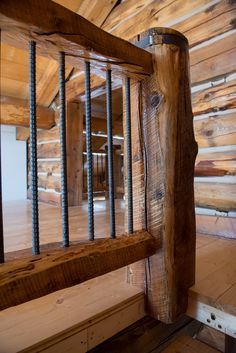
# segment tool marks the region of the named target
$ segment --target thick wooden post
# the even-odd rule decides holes
[[[83,168],[82,164],[83,143],[83,110],[81,104],[72,102],[68,102],[67,105],[67,164],[68,186],[68,206],[77,206],[82,203],[83,183]]]
[[[188,294],[188,288],[194,283],[195,273],[195,221],[193,183],[194,169],[194,163],[197,151],[197,145],[194,139],[189,80],[189,68],[188,45],[186,38],[174,30],[157,28],[142,34],[139,44],[144,47],[153,54],[154,72],[150,77],[141,82],[131,81],[132,146],[134,230],[141,229],[147,229],[160,243],[160,247],[154,256],[130,266],[128,274],[128,279],[130,283],[141,286],[145,289],[147,296],[147,308],[149,313],[156,318],[167,323],[172,322],[186,311]]]

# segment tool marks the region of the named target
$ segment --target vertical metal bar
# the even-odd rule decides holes
[[[115,238],[116,234],[115,227],[115,214],[114,191],[114,186],[113,163],[113,147],[112,124],[112,89],[111,74],[111,70],[107,70],[106,75],[106,97],[107,119],[107,133],[108,155],[108,177],[109,193],[109,197],[110,219],[110,236],[111,238]]]
[[[125,91],[126,119],[126,145],[127,167],[127,185],[128,217],[128,232],[129,234],[133,233],[133,201],[132,180],[132,154],[131,133],[131,118],[130,97],[130,78],[126,77],[125,86]]]
[[[94,240],[94,215],[93,192],[93,160],[92,149],[91,126],[91,98],[90,75],[90,62],[85,62],[85,98],[86,132],[86,139],[87,161],[87,180],[88,202],[88,240]]]
[[[36,109],[36,44],[34,41],[30,41],[29,46],[29,87],[30,121],[30,162],[31,180],[32,202],[32,253],[35,255],[40,253],[39,244],[39,230],[38,207],[38,191],[37,168],[37,132]]]
[[[85,185],[84,181],[85,177],[85,161],[84,154],[82,154],[82,173],[83,177],[82,175],[83,180],[82,191],[82,195],[84,190]]]
[[[4,241],[3,222],[3,216],[2,199],[2,185],[1,160],[1,123],[0,125],[0,263],[4,263]],[[1,42],[1,28],[0,30],[0,44]],[[0,110],[0,122],[1,120],[1,108]],[[1,61],[0,62],[0,72],[1,70]],[[1,56],[1,52],[0,51],[0,56]],[[1,106],[1,102],[0,104]],[[1,60],[1,57],[0,58]]]
[[[1,160],[1,124],[0,126],[0,263],[4,263],[4,241],[3,224],[3,216],[2,199],[2,185]]]
[[[62,239],[64,248],[69,246],[69,226],[68,207],[68,203],[67,180],[67,169],[66,146],[66,109],[65,86],[65,53],[60,51],[59,56],[59,88],[60,110],[60,138],[61,160],[61,201],[62,223]]]

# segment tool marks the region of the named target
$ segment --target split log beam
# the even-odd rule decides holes
[[[1,110],[1,124],[18,126],[29,127],[29,104],[28,100],[19,99],[10,97],[1,96],[0,100]],[[37,118],[37,127],[43,129],[50,129],[54,124],[54,111],[49,108],[41,106],[37,106],[37,112],[36,110]]]
[[[131,88],[131,98],[133,189],[134,229],[146,228],[152,235],[161,241],[161,246],[155,255],[146,260],[131,266],[129,273],[129,280],[132,284],[141,286],[147,294],[147,300],[148,312],[157,319],[169,323],[175,320],[187,310],[188,289],[195,281],[195,218],[193,184],[194,170],[194,163],[197,152],[197,148],[193,132],[193,118],[191,108],[191,98],[188,74],[189,70],[188,49],[186,38],[174,30],[157,28],[143,34],[140,37],[152,35],[153,44],[148,50],[153,53],[154,63],[154,74],[140,83],[133,81]],[[168,44],[165,44],[165,34],[168,34]]]
[[[200,148],[205,147],[223,146],[232,145],[236,144],[236,113],[230,113],[232,114],[220,115],[213,115],[203,119],[195,120],[194,125],[195,138]],[[223,100],[227,100],[226,96]]]
[[[232,150],[226,151],[222,150],[221,152],[211,152],[209,148],[209,153],[199,153],[196,160],[195,167],[195,176],[222,176],[229,175],[236,176],[236,150]]]
[[[220,111],[224,111],[228,109],[232,109],[236,108],[235,92],[236,88],[236,80],[232,80],[232,81],[211,87],[195,93],[193,93],[192,98],[192,103],[194,116]]]
[[[227,212],[236,210],[236,183],[218,182],[210,181],[210,176],[208,182],[200,181],[195,181],[194,185],[195,195],[195,205],[199,207],[216,209],[220,211],[225,211]]]
[[[28,41],[34,39],[37,43],[38,53],[44,56],[49,56],[58,61],[58,51],[64,51],[66,56],[67,64],[76,67],[82,66],[84,69],[84,60],[89,60],[95,72],[103,76],[105,67],[112,67],[114,72],[124,73],[131,76],[144,77],[152,73],[152,58],[151,54],[119,38],[117,38],[97,27],[82,17],[51,1],[47,0],[43,0],[35,2],[34,0],[7,0],[0,2],[0,25],[2,32],[2,40],[7,43],[14,46],[28,47]]]
[[[87,280],[117,269],[151,255],[155,253],[158,246],[157,240],[145,231],[139,231],[130,236],[120,236],[115,239],[99,239],[92,242],[88,242],[73,244],[68,248],[58,248],[58,243],[56,248],[46,244],[47,249],[42,249],[42,254],[35,256],[23,256],[22,259],[17,259],[15,254],[15,261],[10,261],[0,265],[0,290],[1,294],[0,309],[2,310],[12,306],[20,304],[30,300],[35,299],[55,291],[61,289],[78,284]]]

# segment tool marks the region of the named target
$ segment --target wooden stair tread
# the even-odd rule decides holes
[[[61,344],[66,345],[71,342],[69,337],[73,336],[76,341],[78,351],[82,353],[94,347],[108,338],[142,318],[145,314],[144,303],[144,293],[139,289],[131,286],[125,283],[124,272],[124,268],[88,281],[76,286],[55,292],[49,295],[5,310],[0,313],[0,338],[1,346],[0,351],[5,353],[22,352],[20,351],[35,352],[45,348],[52,346],[57,350],[57,343],[61,350],[62,348]]]
[[[198,235],[197,240],[196,283],[189,289],[189,301],[188,314],[198,320],[205,323],[210,326],[215,328],[234,337],[236,336],[235,328],[236,326],[236,241],[231,239],[224,239],[217,237],[205,235]]]
[[[189,336],[180,336],[171,343],[167,348],[162,351],[162,353],[201,353],[219,353],[219,351]]]

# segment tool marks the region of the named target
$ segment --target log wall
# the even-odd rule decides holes
[[[60,143],[59,126],[57,125],[49,130],[39,130],[37,134],[38,168],[38,191],[39,201],[60,205],[61,195],[60,196],[61,188],[61,181],[60,158]],[[30,177],[28,173],[28,196],[30,199]]]
[[[224,224],[227,231],[220,230],[220,235],[235,234],[236,220],[236,178],[235,174],[236,164],[236,103],[235,99],[236,81],[236,2],[228,0],[199,0],[191,1],[181,0],[147,1],[133,0],[123,2],[114,8],[103,25],[104,29],[122,38],[129,39],[152,27],[171,27],[181,32],[188,38],[190,46],[190,69],[192,89],[192,103],[193,107],[195,136],[199,148],[199,152],[196,163],[195,177],[195,199],[197,218],[197,231],[218,235],[218,224]]]

